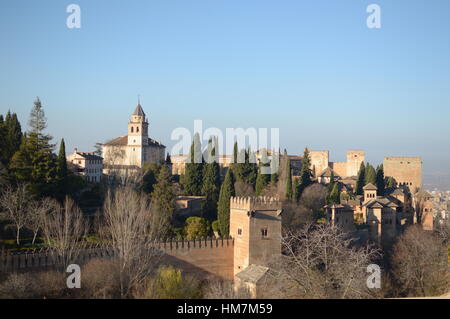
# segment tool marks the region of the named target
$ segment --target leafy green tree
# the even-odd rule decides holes
[[[221,236],[225,237],[229,235],[230,210],[230,198],[235,195],[233,170],[228,169],[223,183],[220,190],[218,205],[218,217],[219,225]]]
[[[169,170],[166,165],[163,165],[160,170],[157,178],[157,182],[151,195],[153,207],[159,215],[165,222],[166,227],[170,229],[171,222],[175,206],[174,205],[174,201],[175,195],[172,182],[171,177]]]
[[[286,188],[285,195],[287,199],[293,199],[293,194],[294,196],[293,189],[292,176],[291,163],[289,159],[287,159],[286,164]]]
[[[365,185],[365,171],[366,171],[364,162],[362,162],[360,166],[360,168],[358,172],[357,179],[355,187],[355,191],[356,195],[363,195],[363,188]]]
[[[365,185],[371,183],[375,185],[376,183],[376,172],[374,167],[368,163],[367,164],[365,168]]]
[[[377,195],[380,196],[384,196],[385,194],[385,180],[384,173],[383,164],[382,164],[378,166],[376,172],[376,177]]]
[[[186,219],[186,220],[184,228],[185,238],[189,240],[200,238],[206,238],[208,235],[209,230],[208,223],[204,218],[198,217],[190,217]]]
[[[183,180],[184,191],[186,195],[197,195],[197,196],[202,194],[203,170],[203,158],[201,150],[201,146],[200,137],[198,133],[196,133],[193,140],[190,151],[189,160],[186,164],[185,170],[185,174]]]

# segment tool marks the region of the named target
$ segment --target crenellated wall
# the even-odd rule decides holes
[[[167,254],[163,258],[163,262],[174,266],[182,270],[187,273],[196,275],[203,279],[209,276],[215,276],[224,279],[233,280],[233,261],[234,241],[232,238],[222,239],[209,238],[200,240],[192,240],[168,241],[163,243],[159,243],[158,247]]]

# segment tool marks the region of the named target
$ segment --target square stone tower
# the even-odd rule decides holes
[[[233,197],[230,200],[230,234],[234,241],[234,276],[252,264],[263,266],[267,266],[269,262],[273,257],[281,254],[281,217],[282,209],[280,199],[269,197],[249,197],[247,198]]]
[[[348,177],[353,176],[357,176],[359,170],[361,165],[361,163],[365,161],[365,152],[361,150],[351,150],[347,151],[347,175]]]

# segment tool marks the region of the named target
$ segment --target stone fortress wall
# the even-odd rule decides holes
[[[396,181],[398,186],[407,186],[414,193],[417,189],[422,188],[422,159],[419,157],[385,157],[383,162],[384,172],[385,176],[392,176]]]

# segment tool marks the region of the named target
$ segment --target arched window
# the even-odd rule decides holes
[[[131,128],[131,133],[135,132],[134,131],[134,128],[132,126]]]
[[[139,127],[136,127],[136,132],[139,132]]]

